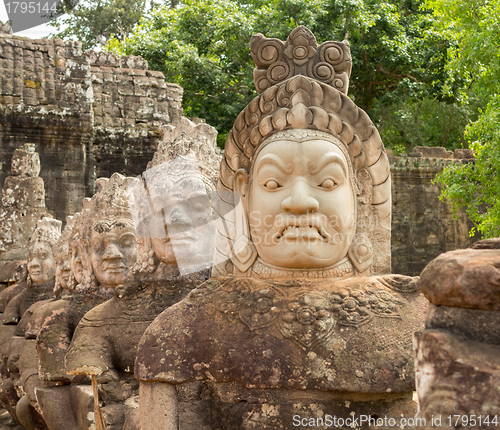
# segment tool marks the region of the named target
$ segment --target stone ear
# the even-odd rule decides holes
[[[231,260],[235,268],[244,274],[252,266],[257,256],[257,252],[254,246],[251,242],[247,216],[248,212],[247,200],[248,196],[249,178],[247,171],[244,169],[238,169],[235,174],[234,185],[234,191],[241,197],[241,204],[237,204],[234,209],[235,233],[232,239],[232,253]]]
[[[247,173],[246,169],[240,168],[235,172],[234,179],[234,191],[238,194],[243,198],[245,198],[248,196],[249,178],[248,171]]]
[[[88,270],[91,270],[90,251],[90,245],[88,241],[86,240],[82,240],[81,245],[81,259],[83,267]]]

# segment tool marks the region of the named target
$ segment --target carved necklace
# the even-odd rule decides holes
[[[348,257],[344,257],[343,259],[331,266],[320,269],[283,269],[273,265],[266,263],[259,258],[255,262],[252,269],[252,275],[257,278],[264,279],[291,278],[291,279],[304,278],[340,278],[345,276],[354,274],[354,269]]]

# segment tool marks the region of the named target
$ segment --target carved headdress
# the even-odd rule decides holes
[[[90,230],[86,228],[91,225],[91,198],[85,198],[81,201],[83,206],[81,212],[74,213],[73,228],[71,234],[70,240],[76,240],[80,241],[80,251],[83,268],[83,280],[82,284],[78,285],[73,273],[71,276],[72,278],[71,283],[73,283],[77,292],[82,293],[82,292],[89,293],[98,291],[97,284],[97,280],[94,274],[90,258],[90,250],[88,246]]]
[[[220,172],[219,190],[221,207],[234,207],[235,175],[240,168],[249,175],[257,154],[271,139],[305,137],[326,139],[338,146],[344,153],[352,168],[354,185],[357,193],[357,224],[356,237],[349,251],[349,258],[358,273],[390,273],[390,239],[391,185],[389,163],[379,134],[367,114],[355,104],[347,95],[351,66],[350,48],[347,42],[326,42],[318,46],[315,37],[307,28],[300,26],[291,33],[286,42],[265,37],[261,34],[254,35],[251,42],[252,55],[255,63],[254,78],[259,95],[239,114],[227,139]],[[217,261],[227,260],[214,268],[214,275],[222,276],[248,271],[257,256],[250,237],[245,247],[234,246],[242,239],[238,235],[251,235],[237,226],[241,221],[235,211],[220,209],[226,226],[219,227],[216,241]]]
[[[216,190],[221,159],[216,143],[217,131],[211,126],[205,123],[196,124],[184,117],[175,125],[168,125],[160,128],[161,140],[151,162],[148,163],[147,170],[143,173],[141,182],[135,181],[131,190],[133,215],[139,232],[139,255],[138,262],[134,270],[141,272],[155,272],[159,262],[155,255],[151,244],[149,228],[150,220],[158,209],[153,207],[151,196],[156,187],[165,192],[169,187],[164,186],[166,182],[177,183],[185,178],[194,177],[201,178],[209,195]]]
[[[114,173],[110,178],[98,178],[96,182],[98,190],[87,204],[84,200],[84,208],[82,212],[82,220],[83,224],[82,233],[82,239],[83,243],[82,252],[82,261],[90,257],[90,239],[92,230],[101,231],[104,229],[111,228],[117,221],[127,223],[134,227],[130,205],[129,185],[135,179],[131,177],[126,177],[118,173]],[[90,268],[85,270],[85,278],[83,288],[86,292],[95,290],[96,280],[91,267],[90,261],[85,261],[84,266],[88,265]]]
[[[55,245],[55,253],[62,252],[67,252],[68,248],[69,241],[72,235],[74,225],[75,217],[73,216],[66,216],[66,225],[63,230],[58,240]]]
[[[48,244],[52,249],[56,244],[61,235],[62,222],[58,220],[48,217],[44,217],[40,220],[38,220],[37,225],[30,239],[29,247],[31,247],[38,243],[43,242]]]
[[[146,172],[154,175],[149,179],[153,182],[161,177],[186,176],[199,172],[202,176],[207,187],[214,191],[218,180],[219,166],[222,157],[217,153],[216,138],[218,133],[213,127],[205,123],[196,124],[184,117],[175,126],[169,125],[160,128],[161,140],[151,162],[148,163]],[[184,161],[181,163],[174,163],[179,159]],[[154,168],[162,165],[162,170]]]

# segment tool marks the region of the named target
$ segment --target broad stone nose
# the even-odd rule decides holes
[[[41,263],[39,258],[37,257],[33,257],[28,264],[28,267],[31,268],[39,268]]]
[[[123,258],[123,254],[120,252],[119,248],[116,244],[112,243],[111,243],[107,245],[105,254],[103,255],[103,259],[106,260],[112,260],[119,259]]]
[[[290,195],[285,198],[282,203],[282,209],[286,212],[301,213],[316,212],[319,208],[319,202],[312,196],[310,187],[305,180],[298,180],[291,186]]]
[[[168,219],[168,225],[190,225],[191,221],[187,213],[185,208],[181,205],[177,205],[172,211],[169,216]]]

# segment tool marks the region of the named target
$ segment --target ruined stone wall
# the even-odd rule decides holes
[[[155,151],[159,136],[159,125],[177,121],[182,115],[182,88],[177,85],[166,83],[162,72],[148,71],[147,62],[140,57],[117,57],[111,53],[82,52],[81,43],[45,39],[35,40],[0,33],[0,156],[2,163],[12,159],[13,151],[24,143],[34,143],[40,155],[42,169],[41,176],[45,180],[47,209],[59,219],[80,209],[82,198],[95,192],[95,178],[102,176],[110,176],[114,171],[134,176],[142,172]],[[0,172],[1,185],[9,172],[4,169]]]
[[[478,237],[470,238],[468,232],[472,225],[464,213],[455,220],[452,214],[450,205],[439,200],[440,188],[432,182],[436,176],[446,165],[473,162],[473,154],[468,150],[447,151],[443,148],[433,148],[417,147],[409,156],[401,157],[389,156],[392,176],[392,200],[393,204],[391,245],[392,257],[392,272],[408,275],[418,275],[431,260],[440,254],[447,251],[470,246]]]
[[[182,115],[182,88],[177,85],[166,83],[162,73],[148,70],[147,62],[140,57],[117,57],[111,53],[82,52],[81,43],[47,39],[35,40],[0,33],[0,162],[9,163],[15,150],[25,143],[34,143],[41,160],[41,176],[45,183],[47,210],[60,220],[81,209],[81,199],[95,193],[95,178],[109,177],[115,172],[136,176],[143,171],[155,152],[159,136],[159,126],[179,120]],[[417,148],[410,157],[390,157],[393,187],[392,272],[416,276],[435,256],[452,249],[467,247],[472,241],[468,236],[469,225],[465,215],[454,221],[448,205],[439,201],[439,188],[431,183],[435,176],[446,164],[465,162],[470,155],[460,151],[452,153],[441,148]],[[0,186],[9,174],[9,168],[0,170]]]

